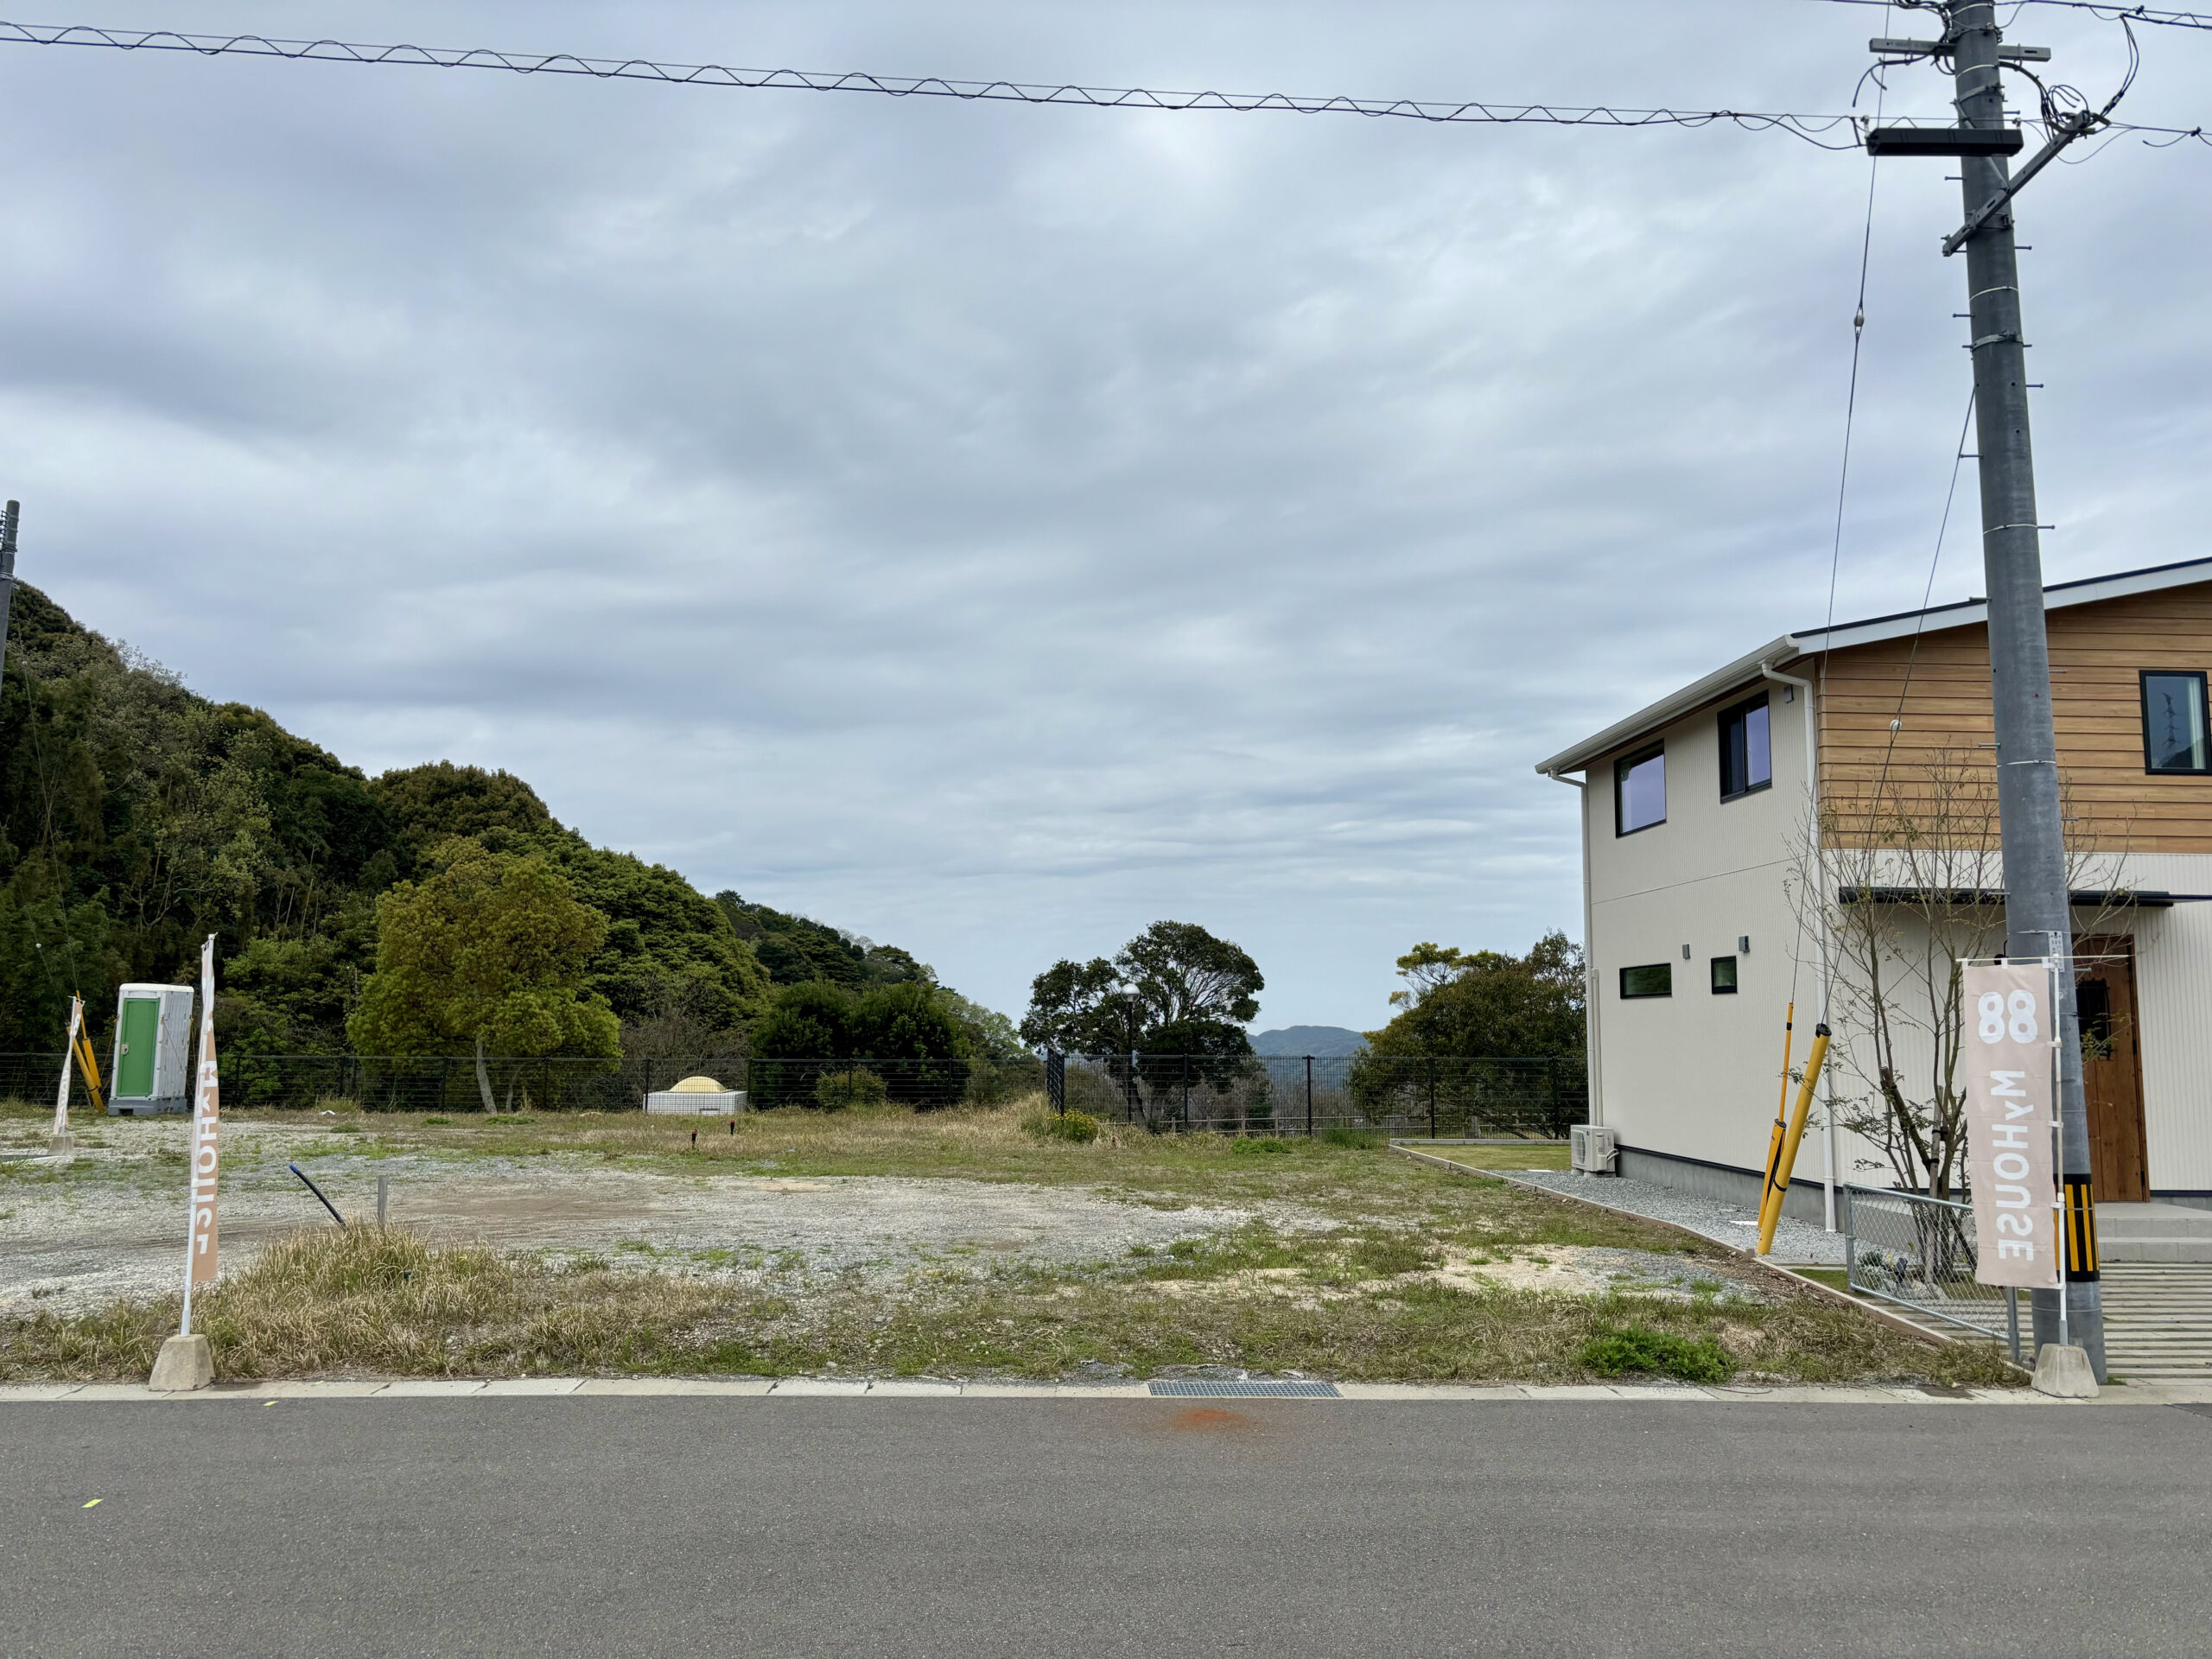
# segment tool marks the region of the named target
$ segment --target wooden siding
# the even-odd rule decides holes
[[[2212,777],[2153,776],[2145,771],[2139,673],[2146,669],[2212,670],[2212,582],[2052,611],[2048,614],[2055,721],[2071,844],[2085,853],[2212,853]],[[1873,820],[1930,814],[1947,796],[1973,817],[1983,798],[1993,804],[1994,757],[1986,628],[1980,625],[1871,645],[1834,652],[1812,666],[1819,683],[1822,792],[1832,837],[1838,844],[1865,844]],[[1937,780],[1948,771],[1959,780],[1947,786]]]

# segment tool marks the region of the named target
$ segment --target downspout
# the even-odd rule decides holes
[[[1825,891],[1826,878],[1821,863],[1818,746],[1814,682],[1778,672],[1770,663],[1761,663],[1759,671],[1764,678],[1798,690],[1803,707],[1809,872],[1815,906],[1815,925],[1816,946],[1816,1024],[1827,1025],[1829,1013],[1829,962]],[[1833,1071],[1824,1078],[1824,1203],[1826,1231],[1837,1232],[1835,1184],[1837,1154]]]
[[[1585,964],[1586,971],[1586,1062],[1589,1101],[1589,1122],[1595,1126],[1604,1123],[1599,1038],[1599,986],[1594,962],[1594,939],[1592,885],[1591,835],[1587,821],[1588,802],[1585,780],[1547,772],[1541,775],[1586,792],[1579,804],[1581,834]]]

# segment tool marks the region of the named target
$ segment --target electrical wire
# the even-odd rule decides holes
[[[2007,0],[2014,6],[2015,16],[2027,6],[2035,5],[2084,11],[2103,21],[2131,21],[2159,26],[2212,31],[2212,14],[2157,10],[2146,7],[2111,4],[2106,0]],[[1872,6],[1904,5],[1911,10],[1936,10],[1933,4],[1915,4],[1912,0],[1823,0],[1827,3]]]
[[[1871,266],[1871,245],[1879,172],[1879,157],[1870,156],[1860,269],[1859,274],[1844,435],[1833,540],[1825,629],[1832,630],[1840,574],[1840,546],[1845,524],[1848,482],[1866,317],[1866,306]],[[1812,693],[1816,709],[1824,698],[1830,652],[1824,649]],[[1817,1022],[1826,1024],[1830,1014],[1831,982],[1824,970],[1821,985],[1821,1004],[1817,1013]],[[1877,89],[1876,121],[1880,121],[1886,103],[1887,80],[1877,72],[1873,77]],[[1825,877],[1816,867],[1815,873],[1823,904],[1825,899]],[[1815,925],[1826,931],[1826,918],[1816,910]],[[1815,763],[1815,756],[1808,753],[1806,764],[1811,768]],[[1802,950],[1803,917],[1800,918],[1800,947]],[[1793,974],[1792,1001],[1796,988]],[[1817,800],[1817,779],[1813,782]]]
[[[1683,110],[1325,97],[1129,88],[738,67],[499,51],[179,33],[168,30],[116,30],[89,25],[39,25],[0,22],[0,44],[86,47],[364,64],[398,64],[747,89],[864,92],[892,96],[1181,111],[1282,112],[1405,118],[1441,124],[1534,124],[1626,129],[1666,126],[1699,128],[1719,124],[1783,132],[1830,150],[1856,149],[1863,142],[1859,119],[1853,116],[1732,110]]]
[[[1927,614],[1954,507],[1963,461],[1967,456],[1965,447],[1972,428],[1978,392],[1971,390],[1955,453],[1955,461],[1923,590],[1923,604],[1918,613],[1896,709],[1869,810],[1871,819],[1878,816],[1880,800],[1886,785],[1916,663],[1917,652],[1925,629]]]

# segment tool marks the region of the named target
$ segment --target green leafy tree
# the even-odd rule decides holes
[[[1154,924],[1109,960],[1061,961],[1036,977],[1020,1034],[1031,1044],[1066,1052],[1104,1055],[1109,1073],[1128,1088],[1140,1078],[1156,1091],[1201,1083],[1224,1093],[1250,1065],[1252,1051],[1244,1027],[1258,1012],[1257,995],[1265,983],[1254,959],[1239,947],[1193,924],[1163,921]],[[1134,1074],[1127,1056],[1136,1055]]]
[[[16,586],[0,693],[0,1046],[50,1052],[70,988],[85,995],[99,1051],[107,1051],[118,983],[128,980],[192,983],[203,938],[216,936],[219,987],[216,1018],[232,1053],[341,1053],[378,949],[378,900],[399,881],[426,882],[442,869],[435,849],[462,837],[493,854],[545,860],[609,925],[584,965],[584,983],[657,1055],[737,1050],[776,985],[823,977],[857,993],[871,985],[934,980],[911,954],[725,895],[705,899],[677,873],[588,842],[556,821],[526,781],[507,773],[442,761],[367,778],[251,708],[200,698],[160,666],[80,625],[34,586]],[[311,1071],[269,1067],[272,1099]]]
[[[1424,941],[1397,961],[1406,987],[1391,996],[1400,1011],[1382,1030],[1367,1033],[1368,1048],[1351,1060],[1346,1090],[1363,1113],[1375,1119],[1419,1109],[1429,1101],[1456,1126],[1486,1115],[1525,1112],[1528,1103],[1516,1096],[1522,1082],[1510,1070],[1452,1063],[1490,1059],[1580,1060],[1585,1045],[1585,972],[1581,949],[1556,931],[1538,940],[1525,957],[1490,950],[1467,952]],[[1560,1093],[1547,1085],[1546,1109],[1572,1109],[1574,1092]]]
[[[436,1054],[458,1043],[474,1045],[480,1093],[486,1110],[494,1109],[485,1055],[618,1057],[620,1022],[604,998],[586,987],[585,964],[604,942],[607,922],[601,913],[575,899],[566,878],[543,856],[493,853],[474,842],[454,839],[431,851],[430,861],[443,866],[423,881],[397,887],[379,903],[377,970],[368,980],[347,1029],[358,1050],[367,1054]]]
[[[1585,972],[1581,948],[1556,931],[1538,940],[1525,957],[1487,950],[1469,953],[1423,942],[1397,962],[1407,985],[1390,999],[1402,1011],[1382,1030],[1367,1033],[1371,1055],[1462,1058],[1580,1056],[1585,1046]]]
[[[759,1105],[771,1107],[816,1099],[819,1077],[866,1066],[879,1073],[893,1101],[924,1108],[951,1104],[965,1094],[971,1048],[967,1031],[931,985],[912,981],[876,987],[857,995],[827,981],[809,981],[778,990],[769,1010],[751,1033],[749,1074]]]

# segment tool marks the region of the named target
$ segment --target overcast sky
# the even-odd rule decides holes
[[[1869,162],[1770,134],[1444,127],[1339,117],[1114,112],[0,46],[0,490],[25,502],[21,574],[217,699],[249,702],[368,772],[440,759],[516,771],[590,839],[913,950],[964,992],[1015,1014],[1052,959],[1108,952],[1157,918],[1195,920],[1246,945],[1268,977],[1260,1023],[1380,1024],[1396,957],[1419,940],[1511,949],[1580,921],[1574,801],[1534,762],[1776,634],[1824,619]],[[1502,5],[1380,1],[563,3],[98,3],[84,21],[817,68],[1314,93],[1842,111],[1875,33],[1911,33],[1917,19],[1816,0]],[[2212,150],[2121,143],[2035,184],[2022,209],[2048,574],[2054,580],[2205,554],[2212,316],[2204,302]],[[1936,252],[1960,210],[1943,162],[1888,163],[1878,181],[1856,456],[1834,603],[1842,618],[1918,601],[1967,396],[1962,264]],[[2212,118],[2212,35],[2151,29],[2130,115],[2186,126]],[[2118,28],[2031,6],[2018,29],[2101,102],[2124,61]],[[1970,473],[1936,594],[1981,592]],[[1889,107],[1939,114],[1943,85],[1928,70],[1900,73]]]

